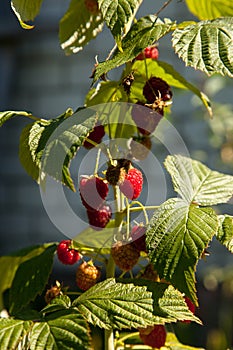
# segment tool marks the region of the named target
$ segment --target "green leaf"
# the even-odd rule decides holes
[[[219,73],[225,75],[233,76],[233,45],[232,41],[233,31],[233,17],[226,17],[207,21],[202,21],[194,25],[189,25],[181,29],[178,28],[174,31],[172,40],[175,51],[178,55],[185,63],[187,65],[200,70],[209,75],[216,73]]]
[[[1,256],[0,259],[0,273],[1,277],[0,292],[0,308],[1,310],[4,306],[2,296],[3,292],[7,289],[10,288],[16,272],[21,263],[40,255],[52,245],[54,245],[54,243],[48,243],[50,244],[45,244],[37,246],[30,247],[26,249],[20,250],[20,251],[10,255],[6,256]]]
[[[87,323],[84,319],[82,315],[74,309],[65,309],[63,310],[57,311],[45,316],[44,321],[35,323],[31,331],[30,338],[30,350],[39,350],[43,349],[50,350],[86,350],[90,348],[90,341],[89,328]]]
[[[217,216],[211,208],[200,208],[194,205],[187,205],[187,202],[179,198],[171,198],[161,205],[155,212],[150,222],[146,235],[146,242],[149,253],[149,257],[160,277],[169,281],[177,288],[188,296],[193,302],[197,303],[195,284],[195,270],[198,259],[201,257],[202,253],[217,230],[218,226]]]
[[[52,268],[53,262],[54,253],[56,249],[57,245],[53,244],[47,247],[42,253],[31,258],[21,263],[18,268],[15,274],[10,290],[10,295],[9,299],[10,307],[10,313],[15,314],[26,305],[35,298],[38,294],[42,292],[47,282],[50,273]]]
[[[30,321],[26,321],[10,318],[0,318],[0,339],[1,349],[3,349],[12,350],[17,349],[22,347],[19,347],[23,342],[25,338],[29,333],[32,326],[32,322]],[[25,349],[27,348],[26,346]]]
[[[156,17],[152,15],[144,17],[140,18],[132,27],[125,37],[122,42],[122,51],[118,50],[116,52],[110,60],[100,63],[97,65],[94,75],[94,82],[99,79],[102,75],[115,68],[127,62],[132,60],[145,48],[149,45],[151,45],[170,31],[171,31],[175,24],[167,19],[164,23]]]
[[[71,306],[71,302],[70,298],[66,295],[60,295],[55,298],[51,300],[52,301],[41,310],[41,314],[44,315],[57,311],[60,311],[65,309],[69,309]]]
[[[108,81],[106,82],[101,82],[97,87],[90,90],[86,97],[85,104],[88,107],[109,102],[113,102],[126,101],[126,94],[123,89],[123,87],[119,82],[115,81]]]
[[[219,228],[218,231],[216,235],[218,240],[232,253],[233,253],[233,216],[227,215],[218,215],[219,224]]]
[[[166,344],[167,349],[172,350],[204,350],[204,348],[199,348],[187,345],[181,344],[174,333],[172,333],[168,332],[166,337],[166,341],[165,346]]]
[[[157,323],[173,322],[177,320],[189,319],[200,322],[188,309],[180,292],[176,291],[173,287],[162,283],[150,282],[143,280],[120,280],[120,282],[116,282],[115,279],[108,279],[99,283],[83,294],[72,303],[76,306],[89,322],[96,326],[107,329],[114,328],[122,329],[123,328],[130,328],[145,327]]]
[[[33,2],[29,0],[12,0],[11,2],[11,6],[22,27],[25,29],[31,29],[34,27],[23,23],[25,22],[34,20],[35,17],[39,14],[40,10],[43,0],[34,0]]]
[[[231,0],[199,0],[198,2],[195,0],[185,0],[186,3],[190,11],[201,20],[218,18],[219,17],[233,16],[233,4]]]
[[[119,282],[126,283],[132,283],[136,286],[146,286],[148,291],[152,292],[153,306],[153,319],[154,324],[161,324],[173,322],[180,321],[188,320],[197,322],[198,323],[202,323],[189,309],[184,299],[183,294],[173,287],[173,286],[166,283],[158,282],[154,282],[146,280],[139,278],[141,279],[119,279]]]
[[[105,329],[118,328],[146,327],[148,325],[153,323],[152,316],[153,306],[152,308],[153,301],[151,297],[152,292],[148,292],[145,286],[135,286],[132,284],[115,283],[115,279],[108,279],[99,283],[84,293],[72,303],[74,307],[75,305],[88,321],[94,325]]]
[[[61,46],[64,51],[68,54],[76,53],[81,50],[90,40],[96,37],[98,33],[102,31],[103,25],[103,19],[101,14],[99,10],[97,9],[90,10],[86,7],[85,0],[71,0],[69,7],[66,13],[60,22],[59,33],[59,37]]]
[[[199,97],[206,108],[209,114],[212,115],[212,111],[208,97],[201,91],[196,87],[190,83],[182,76],[169,64],[165,62],[152,60],[153,59],[148,59],[145,61],[135,61],[132,67],[132,71],[134,72],[134,81],[132,85],[131,90],[130,98],[134,100],[138,100],[143,101],[144,97],[142,92],[146,81],[152,76],[155,76],[163,79],[170,85],[174,87],[191,91]]]
[[[69,171],[70,163],[73,158],[89,133],[93,128],[96,122],[96,112],[89,109],[84,109],[75,114],[70,108],[64,113],[55,119],[38,121],[26,127],[23,131],[20,140],[20,149],[19,153],[21,162],[30,176],[31,175],[38,183],[41,183],[41,178],[44,182],[46,178],[46,174],[51,176],[57,180],[68,186],[71,190],[76,191]]]
[[[233,176],[220,173],[216,171],[213,171],[199,161],[193,160],[190,158],[179,155],[168,156],[165,161],[165,166],[172,178],[174,189],[181,197],[189,203],[194,202],[203,206],[209,206],[227,202],[233,196]]]
[[[110,0],[98,0],[99,7],[106,25],[109,27],[114,37],[121,37],[122,32],[125,27],[133,18],[135,13],[143,0],[118,0],[114,1]]]
[[[13,118],[13,117],[20,116],[32,117],[32,114],[24,111],[3,111],[5,112],[0,112],[0,127],[7,121]]]

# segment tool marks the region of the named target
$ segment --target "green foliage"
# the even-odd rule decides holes
[[[173,322],[177,320],[181,320],[188,319],[199,322],[197,318],[189,311],[183,299],[182,295],[171,286],[165,284],[142,281],[137,284],[137,280],[132,280],[129,284],[127,280],[123,283],[117,282],[112,278],[99,283],[84,293],[73,302],[73,306],[76,306],[89,322],[96,326],[106,329],[117,328],[117,329],[128,328],[146,327],[148,325],[152,325],[156,323]]]
[[[31,258],[21,263],[17,269],[13,280],[11,285],[9,298],[10,310],[10,314],[16,314],[25,306],[31,301],[35,299],[36,296],[42,292],[47,282],[50,273],[52,268],[53,262],[54,253],[56,249],[57,245],[53,244],[48,246],[42,253]]]
[[[185,0],[186,4],[187,4],[190,11],[201,20],[219,18],[217,17],[233,16],[233,4],[231,0],[199,0],[198,2],[194,0]]]
[[[0,259],[1,284],[0,287],[0,310],[4,307],[2,296],[3,292],[10,288],[14,280],[17,271],[21,264],[34,258],[42,256],[47,250],[51,252],[55,248],[54,243],[48,243],[50,244],[45,244],[24,249],[14,254],[7,256],[1,256]],[[35,273],[32,270],[31,273]]]
[[[20,116],[25,116],[30,118],[33,117],[32,114],[24,111],[3,111],[5,112],[0,112],[0,127],[7,121],[13,118],[13,117]]]
[[[131,28],[127,34],[122,41],[122,50],[118,49],[110,60],[100,63],[96,68],[94,76],[94,82],[99,79],[102,75],[115,68],[127,62],[132,60],[145,48],[149,45],[151,45],[157,41],[171,30],[175,25],[174,23],[167,19],[164,22],[158,19],[156,16],[152,15],[140,18]]]
[[[8,318],[0,318],[0,341],[2,349],[5,349],[12,350],[16,349],[21,345],[26,343],[26,347],[27,345],[27,336],[30,332],[32,326],[32,322],[30,321],[26,321],[18,319]]]
[[[93,13],[88,10],[85,5],[85,1],[83,0],[75,1],[77,0],[72,0],[66,13],[60,22],[59,33],[59,37],[61,46],[67,55],[68,54],[76,53],[81,50],[87,43],[98,35],[98,33],[102,31],[103,25],[103,19],[100,12],[96,13]]]
[[[220,215],[218,216],[219,222],[219,228],[217,234],[217,238],[232,254],[233,252],[233,217],[229,215]]]
[[[232,197],[233,191],[233,176],[220,173],[216,171],[213,171],[200,162],[180,155],[173,156],[168,156],[165,161],[165,166],[172,178],[174,189],[185,201],[190,204],[193,202],[202,206],[207,206],[225,203]]]
[[[78,119],[71,109],[68,109],[67,111],[57,118],[48,120],[41,120],[27,126],[25,128],[22,133],[20,141],[20,149],[19,151],[20,161],[30,176],[31,175],[39,184],[42,176],[43,177],[47,174],[66,185],[74,192],[75,188],[69,170],[70,163],[73,158],[89,133],[96,123],[96,116],[94,111],[83,109],[81,113],[78,114]]]
[[[21,319],[14,318],[0,319],[0,337],[1,345],[6,349],[13,350],[19,345],[26,349],[37,350],[45,349],[52,350],[65,350],[69,349],[74,350],[85,350],[90,348],[90,332],[87,323],[77,309],[70,307],[70,299],[67,304],[67,296],[62,296],[62,297],[54,299],[50,308],[42,310],[41,315],[37,320],[24,320],[23,315],[21,315]]]
[[[114,1],[108,0],[98,0],[99,7],[106,25],[109,27],[113,35],[118,43],[119,48],[121,51],[121,40],[122,30],[126,31],[126,26],[130,24],[132,20],[134,15],[136,12],[142,1],[143,0],[118,0]]]
[[[34,27],[29,25],[23,22],[32,21],[37,16],[40,10],[43,0],[35,0],[32,2],[29,0],[12,0],[11,2],[11,6],[22,27],[25,29],[31,29]]]
[[[195,275],[196,265],[202,253],[210,241],[217,230],[218,224],[217,217],[213,210],[209,208],[199,208],[194,205],[189,205],[183,199],[176,198],[168,200],[160,206],[151,219],[147,232],[147,245],[151,262],[153,263],[160,277],[169,281],[177,288],[188,296],[193,302],[197,304],[197,299],[195,285]]]
[[[149,251],[149,256],[160,276],[172,282],[173,285],[182,291],[196,303],[197,301],[195,287],[195,273],[196,265],[204,250],[218,229],[218,221],[217,216],[211,208],[200,208],[199,205],[206,206],[227,202],[231,198],[233,191],[233,177],[229,175],[225,175],[209,169],[199,162],[182,156],[168,156],[164,164],[171,175],[175,191],[182,197],[168,200],[159,207],[152,218],[147,233],[147,244]]]
[[[233,26],[233,17],[226,17],[224,18],[219,18],[207,21],[202,21],[193,25],[189,25],[182,29],[177,28],[174,32],[172,41],[175,51],[178,55],[178,56],[184,60],[185,64],[194,68],[202,71],[209,75],[216,73],[219,73],[225,75],[233,76],[233,45],[231,40],[233,33],[232,24]]]
[[[204,350],[203,348],[199,348],[182,344],[181,344],[177,338],[174,333],[172,333],[168,332],[167,334],[166,341],[166,345],[167,349],[172,350]]]

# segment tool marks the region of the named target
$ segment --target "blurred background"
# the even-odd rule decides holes
[[[113,41],[110,33],[107,28],[78,54],[67,57],[60,47],[58,37],[59,22],[69,5],[69,1],[59,0],[47,0],[43,2],[41,13],[35,21],[35,29],[27,31],[21,28],[11,9],[9,0],[1,0],[0,15],[0,111],[11,110],[31,111],[36,117],[51,118],[58,116],[69,107],[75,109],[83,105],[85,96],[91,85],[90,78],[97,54],[99,61],[104,60],[112,47]],[[192,157],[203,162],[213,169],[231,174],[233,173],[233,80],[227,77],[215,76],[208,78],[203,74],[185,66],[175,55],[171,46],[169,34],[159,42],[160,59],[172,64],[186,79],[204,91],[211,99],[215,117],[210,119],[200,102],[191,93],[174,89],[172,112],[169,119],[182,137]],[[7,254],[18,249],[35,244],[64,239],[64,235],[51,222],[43,206],[38,185],[26,174],[18,159],[18,148],[20,135],[24,126],[28,124],[28,120],[20,117],[13,119],[4,125],[0,130],[0,255]],[[176,327],[177,332],[186,343],[205,347],[210,350],[224,350],[233,347],[233,256],[214,239],[209,249],[210,255],[198,265],[197,276],[200,307],[196,314],[203,320],[203,326],[181,324]],[[193,19],[184,2],[175,0],[161,13],[161,17],[168,17],[179,22]],[[163,1],[144,0],[139,12],[138,16],[154,13],[163,5]],[[58,274],[63,274],[64,281],[68,283],[74,272],[72,268],[65,269],[56,263],[51,279],[56,280]],[[233,215],[233,201],[216,210]],[[119,78],[117,70],[109,74],[111,78]]]

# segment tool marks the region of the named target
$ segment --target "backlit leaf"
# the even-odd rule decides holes
[[[66,13],[60,22],[59,35],[60,43],[63,50],[68,54],[76,53],[81,50],[90,40],[96,37],[98,33],[102,31],[103,23],[103,19],[101,13],[98,8],[93,5],[88,6],[87,3],[93,3],[93,1],[78,0],[71,0],[69,7]]]

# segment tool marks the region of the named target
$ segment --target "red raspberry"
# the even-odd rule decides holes
[[[96,230],[100,230],[104,228],[108,223],[111,218],[112,214],[112,212],[110,206],[106,205],[104,205],[97,210],[87,210],[87,212],[89,223],[92,228]]]
[[[111,251],[112,256],[115,263],[120,269],[124,271],[128,271],[132,269],[137,262],[140,256],[140,251],[136,250],[132,243],[122,242],[123,241],[118,241],[112,246]]]
[[[187,305],[189,309],[194,315],[195,312],[195,308],[196,310],[195,306],[189,298],[185,296],[184,298]],[[185,323],[189,323],[192,321],[188,320],[185,320],[181,322]]]
[[[155,99],[160,99],[163,101],[167,101],[171,99],[172,97],[172,92],[169,85],[162,79],[157,77],[151,77],[146,83],[144,86],[143,90],[143,94],[145,97],[148,103],[152,104],[157,100]]]
[[[100,269],[94,265],[92,261],[86,262],[85,260],[83,263],[79,265],[77,270],[76,273],[76,283],[79,288],[84,291],[88,290],[90,288],[96,284],[99,279],[101,275]]]
[[[141,171],[135,168],[131,168],[128,172],[128,174],[126,174],[125,179],[123,183],[119,185],[119,187],[122,193],[128,198],[132,200],[137,198],[140,196],[142,189],[143,181],[143,177]]]
[[[85,5],[88,11],[93,14],[97,14],[99,11],[98,6],[98,2],[95,0],[85,0],[84,3],[85,1]]]
[[[62,240],[59,244],[57,248],[57,254],[58,258],[63,264],[72,265],[76,263],[81,257],[78,251],[70,247],[72,242],[71,240]]]
[[[159,52],[157,47],[155,46],[150,46],[146,48],[134,59],[139,60],[144,60],[145,58],[149,58],[157,60],[159,56]]]
[[[146,227],[141,225],[136,225],[132,228],[131,233],[131,239],[132,237],[134,247],[140,252],[141,251],[147,252],[146,251],[146,244],[145,237]]]
[[[150,108],[146,107],[143,103],[139,102],[137,104],[133,105],[131,114],[134,121],[137,127],[139,132],[144,135],[150,135],[155,129],[163,116],[159,113],[158,113]]]
[[[131,156],[138,160],[142,160],[146,159],[151,149],[152,145],[152,143],[150,137],[146,136],[141,136],[143,137],[133,137],[133,138],[130,143]]]
[[[99,144],[100,143],[102,139],[105,134],[104,126],[99,124],[98,123],[90,133],[87,138],[97,144]],[[95,147],[95,145],[86,140],[85,140],[83,144],[83,146],[87,149],[91,149]]]
[[[150,326],[144,329],[139,329],[139,335],[144,344],[152,347],[158,349],[165,345],[166,337],[166,330],[164,325],[153,325],[155,326]]]
[[[79,185],[79,190],[82,202],[86,209],[91,210],[97,210],[103,203],[108,193],[108,184],[103,179],[96,176],[86,177],[82,176]]]

